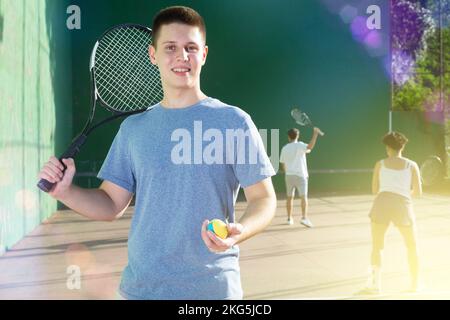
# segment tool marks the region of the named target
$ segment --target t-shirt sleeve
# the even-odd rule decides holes
[[[115,137],[105,160],[97,176],[100,179],[109,181],[123,188],[132,193],[135,193],[135,189],[136,183],[130,156],[128,143],[129,141],[126,137],[123,126],[121,126]]]
[[[300,142],[299,144],[300,148],[303,152],[307,152],[308,148],[308,144],[304,143],[305,142]]]
[[[233,164],[233,169],[236,177],[240,185],[244,188],[257,183],[276,174],[265,149],[261,136],[258,131],[250,116],[245,116],[241,128],[245,133],[245,139],[237,138],[235,160]]]

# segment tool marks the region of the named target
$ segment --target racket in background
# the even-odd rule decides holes
[[[298,125],[303,126],[307,126],[314,127],[313,123],[312,122],[306,113],[302,112],[300,109],[296,108],[295,108],[291,110],[291,115],[292,117]],[[325,134],[321,131],[319,131],[319,135],[323,136]]]
[[[443,161],[437,156],[430,156],[424,161],[420,167],[420,171],[422,179],[423,184],[425,187],[429,187],[437,185],[444,179],[445,173],[445,167]]]
[[[123,24],[111,28],[104,33],[95,44],[91,54],[89,69],[91,77],[91,101],[92,107],[86,123],[81,133],[75,138],[70,146],[59,158],[65,171],[66,167],[62,162],[62,158],[74,158],[90,133],[101,125],[118,118],[152,109],[150,107],[161,101],[163,97],[163,92],[158,68],[151,63],[147,50],[152,42],[152,30],[148,27],[136,24]],[[113,116],[106,118],[93,125],[93,121],[97,102],[103,107],[112,112]],[[48,192],[53,188],[54,184],[42,178],[37,185],[43,192]]]

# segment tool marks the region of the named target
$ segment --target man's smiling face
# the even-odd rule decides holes
[[[152,45],[149,50],[152,63],[157,64],[160,71],[163,86],[165,90],[170,88],[177,89],[189,89],[199,85],[201,69],[206,60],[208,49],[205,45],[205,40],[198,27],[179,23],[171,23],[162,25],[157,38],[156,48]]]

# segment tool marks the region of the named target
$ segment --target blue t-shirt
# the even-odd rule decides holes
[[[159,104],[144,113],[128,117],[121,125],[98,175],[100,179],[107,180],[131,192],[136,194],[135,210],[132,218],[128,241],[128,264],[123,272],[119,291],[126,299],[241,299],[243,295],[238,261],[239,249],[237,245],[222,253],[211,253],[201,238],[201,227],[204,220],[220,219],[235,222],[234,207],[240,186],[247,187],[275,174],[264,148],[261,138],[249,115],[237,107],[230,106],[212,98],[207,98],[194,105],[180,109],[168,109]],[[243,132],[248,134],[241,140]],[[259,156],[252,154],[256,150]]]

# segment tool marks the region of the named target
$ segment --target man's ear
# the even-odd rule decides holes
[[[148,51],[151,62],[153,65],[157,65],[157,62],[155,56],[156,49],[152,46],[154,45],[150,45]]]
[[[208,46],[205,45],[203,50],[202,63],[202,67],[206,62],[206,60],[208,52]]]

